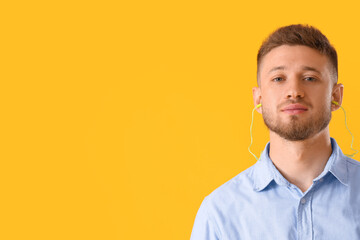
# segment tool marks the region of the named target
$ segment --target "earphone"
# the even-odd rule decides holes
[[[354,149],[353,148],[354,137],[350,130],[349,129],[347,125],[346,112],[344,108],[337,102],[336,101],[332,101],[332,103],[338,106],[343,110],[345,117],[345,125],[347,129],[352,137],[351,148],[354,152],[353,154],[345,154],[346,156],[351,157],[352,157],[359,152],[358,150]],[[262,104],[260,103],[253,108],[252,113],[252,118],[250,128],[250,134],[251,140],[250,144],[248,148],[248,151],[254,156],[257,161],[259,161],[259,158],[252,152],[251,152],[250,148],[253,142],[252,133],[252,129],[254,117],[254,111],[258,108],[262,106]]]
[[[347,121],[346,112],[344,108],[340,105],[339,104],[338,102],[334,101],[331,102],[336,105],[337,105],[343,110],[345,118],[345,125],[348,131],[352,137],[351,147],[350,145],[351,150],[352,150],[355,152],[352,154],[345,154],[346,156],[351,157],[352,157],[359,152],[358,150],[354,149],[353,148],[354,137],[350,130],[349,129],[347,125]]]
[[[252,118],[250,128],[250,134],[251,140],[250,144],[248,148],[248,151],[254,156],[257,161],[259,161],[259,157],[258,159],[257,157],[250,149],[251,146],[253,142],[252,134],[252,130],[254,115],[254,111],[258,108],[262,106],[261,102],[260,104],[257,105],[253,108],[252,113]]]

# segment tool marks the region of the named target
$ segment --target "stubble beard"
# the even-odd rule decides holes
[[[328,106],[324,106],[319,113],[314,116],[312,116],[305,120],[301,120],[302,116],[290,115],[288,123],[281,122],[280,116],[274,116],[263,107],[262,112],[264,122],[270,131],[274,132],[284,139],[291,141],[301,141],[307,139],[312,136],[318,133],[327,127],[332,117],[331,112],[331,104]]]

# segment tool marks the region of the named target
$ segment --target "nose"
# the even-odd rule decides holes
[[[300,82],[297,80],[293,79],[293,81],[289,81],[289,88],[287,89],[286,98],[289,99],[299,99],[304,97],[304,91],[301,86]]]

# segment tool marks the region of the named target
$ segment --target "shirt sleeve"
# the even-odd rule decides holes
[[[207,198],[205,197],[197,213],[193,227],[191,235],[190,240],[220,240],[219,234],[215,228],[214,222],[209,217],[207,206]]]

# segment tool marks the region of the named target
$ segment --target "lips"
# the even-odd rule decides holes
[[[288,105],[281,110],[282,111],[289,114],[297,114],[302,113],[308,110],[308,108],[301,104],[292,104]]]

